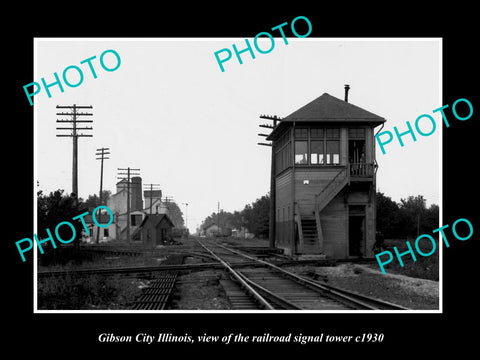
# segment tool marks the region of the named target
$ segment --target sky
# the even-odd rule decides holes
[[[188,228],[193,232],[207,216],[217,211],[218,202],[224,211],[242,210],[245,205],[268,193],[270,184],[270,148],[257,145],[262,139],[257,134],[266,131],[258,126],[266,121],[259,118],[261,114],[286,116],[326,92],[340,99],[344,98],[344,84],[350,84],[349,102],[385,118],[387,122],[382,131],[406,130],[406,120],[413,126],[418,115],[428,114],[437,120],[437,130],[429,137],[417,136],[417,142],[405,135],[405,146],[401,148],[396,140],[385,147],[385,156],[376,143],[376,154],[379,167],[377,175],[377,189],[396,201],[411,195],[424,195],[428,205],[440,203],[441,179],[441,114],[431,112],[441,106],[441,40],[436,38],[412,39],[288,38],[287,46],[281,37],[275,39],[274,49],[266,55],[254,50],[256,58],[252,59],[248,52],[242,55],[243,65],[234,58],[224,63],[225,72],[221,72],[214,55],[216,51],[236,45],[240,49],[245,48],[245,38],[166,39],[40,38],[35,39],[35,82],[44,77],[47,84],[54,81],[54,71],[61,77],[66,66],[75,65],[83,70],[84,80],[77,88],[64,85],[64,93],[52,85],[50,99],[43,88],[34,98],[35,128],[35,190],[52,191],[59,189],[71,192],[72,160],[72,139],[55,135],[68,132],[56,130],[57,105],[92,105],[92,130],[84,132],[94,136],[78,138],[78,180],[79,196],[85,199],[92,194],[98,194],[100,183],[100,161],[95,159],[96,148],[110,147],[110,158],[104,162],[103,189],[115,192],[118,168],[138,168],[144,184],[152,183],[159,184],[164,196],[172,197],[187,214]],[[100,54],[109,49],[115,50],[122,60],[118,70],[106,72],[99,63]],[[98,78],[93,78],[88,66],[79,62],[91,57]],[[107,53],[104,58],[107,67],[116,66],[114,55]],[[80,81],[74,70],[70,70],[67,78],[73,83]],[[263,50],[269,47],[269,39],[258,42]]]

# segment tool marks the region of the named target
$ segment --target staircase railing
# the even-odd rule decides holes
[[[373,176],[376,168],[376,164],[372,163],[350,163],[348,164],[349,170],[349,174],[352,176],[369,177]]]
[[[322,196],[324,197],[334,188],[340,183],[344,181],[349,178],[349,168],[346,167],[339,172],[335,176],[320,193],[315,195],[315,205],[316,211],[320,211],[319,207],[321,202]]]
[[[301,221],[301,217],[300,210],[298,205],[299,204],[295,202],[294,207],[294,218],[297,225],[297,229],[299,237],[299,241],[297,251],[301,253],[303,250],[303,245],[304,241],[303,236],[303,230]]]

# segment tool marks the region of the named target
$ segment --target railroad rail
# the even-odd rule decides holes
[[[164,310],[167,306],[174,288],[178,275],[178,271],[164,271],[157,274],[154,280],[151,281],[147,287],[142,290],[142,295],[132,304],[131,308],[134,310]],[[184,258],[183,255],[169,256],[165,262],[168,265],[178,265],[182,263]]]
[[[131,309],[134,310],[164,310],[168,303],[176,281],[177,280],[178,272],[172,272],[160,272],[157,276],[147,287],[142,290],[142,295],[132,304]]]
[[[257,304],[259,308],[271,310],[279,309],[286,310],[409,310],[402,306],[328,285],[302,277],[290,271],[281,268],[276,265],[222,245],[217,243],[212,244],[218,249],[213,250],[199,240],[196,240],[202,247],[219,261],[232,277]],[[264,266],[254,269],[247,267],[241,270],[235,270],[225,259],[225,251],[229,252],[251,262],[256,262]],[[222,257],[217,253],[223,252]],[[227,295],[230,290],[226,289]]]

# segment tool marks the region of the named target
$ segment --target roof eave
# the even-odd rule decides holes
[[[386,122],[386,119],[379,117],[375,119],[360,118],[352,119],[342,119],[334,118],[320,119],[298,118],[283,119],[280,125],[274,128],[270,134],[265,139],[269,141],[274,141],[282,130],[289,126],[293,126],[294,123],[299,124],[303,126],[308,125],[321,125],[322,123],[337,124],[340,126],[345,125],[351,126],[353,125],[357,126],[368,125],[375,127],[380,125]]]

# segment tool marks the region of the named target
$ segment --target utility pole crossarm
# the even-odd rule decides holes
[[[71,132],[70,134],[56,134],[56,137],[71,137],[73,145],[72,164],[72,193],[74,197],[74,206],[78,206],[78,137],[93,137],[92,134],[77,133],[78,130],[93,130],[93,128],[88,126],[82,127],[77,127],[77,124],[81,122],[93,122],[93,120],[78,120],[77,116],[91,116],[94,114],[83,112],[78,112],[77,109],[92,109],[92,105],[86,106],[78,106],[74,103],[73,106],[65,106],[57,105],[56,109],[68,109],[72,112],[58,112],[57,115],[64,116],[71,116],[71,119],[57,119],[56,123],[69,123],[71,127],[57,127],[56,130],[67,130]],[[74,247],[78,250],[80,246],[80,237],[77,236],[74,242]]]
[[[87,123],[91,123],[94,121],[92,120],[69,120],[61,119],[57,119],[57,123]]]
[[[160,186],[160,184],[154,184],[150,183],[152,184],[145,184],[143,185],[147,188],[144,189],[150,190],[150,208],[149,212],[150,216],[152,215],[153,197],[153,192],[154,190],[159,191],[160,189],[158,188],[156,188]],[[154,188],[155,186],[155,190]]]
[[[260,118],[265,119],[280,121],[282,121],[282,118],[281,118],[276,115],[271,116],[269,115],[260,115]]]
[[[85,108],[91,109],[94,107],[91,105],[86,106],[76,105],[75,104],[72,106],[65,106],[57,105],[56,108],[62,108],[69,109],[78,108],[76,109]]]
[[[276,170],[275,167],[275,150],[273,146],[273,142],[270,143],[260,142],[256,144],[271,147],[271,163],[270,186],[270,194],[269,217],[269,247],[275,247],[275,221],[276,223],[275,214],[276,190],[275,177]],[[276,115],[260,115],[260,119],[274,120],[272,125],[267,124],[263,124],[259,125],[260,127],[275,130],[277,127],[277,123],[282,121],[283,119]],[[265,134],[258,134],[258,136],[266,137],[270,136]]]
[[[109,150],[109,148],[102,148],[100,149],[96,149],[96,151],[101,151],[101,153],[97,153],[94,155],[98,156],[102,156],[100,158],[96,158],[97,160],[101,160],[101,164],[100,183],[99,200],[100,204],[98,205],[103,205],[102,193],[103,191],[103,163],[105,159],[109,159],[110,158],[103,156],[111,153],[105,150]],[[97,227],[97,232],[96,243],[99,244],[99,233],[100,229],[101,228]],[[99,212],[100,214],[100,209]]]
[[[69,116],[75,115],[78,116],[93,116],[93,114],[92,113],[78,112],[71,113],[59,112],[61,113],[56,113],[56,115],[64,116],[62,115]]]

